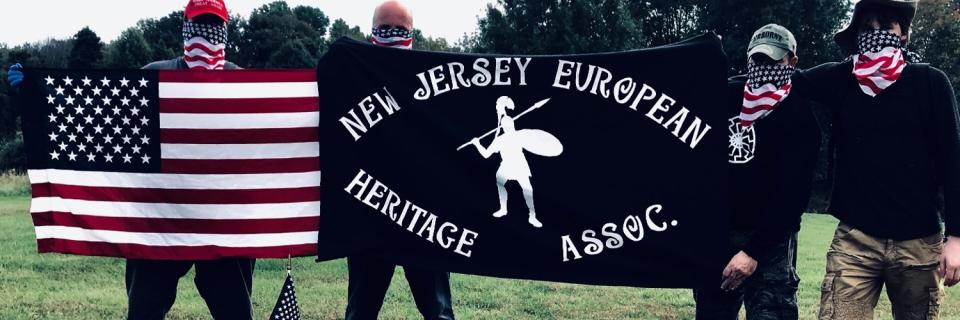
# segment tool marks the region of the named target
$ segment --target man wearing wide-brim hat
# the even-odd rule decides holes
[[[856,4],[851,24],[835,36],[835,41],[850,58],[842,62],[825,64],[805,72],[816,87],[813,98],[829,107],[834,113],[831,139],[836,173],[829,212],[841,220],[827,255],[826,273],[822,286],[820,319],[871,319],[883,286],[890,298],[894,319],[938,319],[944,285],[951,286],[960,282],[960,124],[954,92],[948,79],[942,71],[918,61],[920,57],[906,49],[918,0],[862,0]],[[943,206],[938,199],[938,191],[943,193]]]

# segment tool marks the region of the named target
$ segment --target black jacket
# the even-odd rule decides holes
[[[802,215],[808,203],[820,142],[820,131],[806,97],[806,91],[810,88],[804,76],[798,74],[792,78],[793,87],[789,96],[765,117],[756,121],[750,129],[744,132],[737,119],[743,104],[743,94],[746,77],[742,76],[731,78],[728,84],[728,102],[730,118],[728,128],[731,138],[729,147],[730,177],[731,229],[736,232],[745,232],[752,235],[745,245],[739,249],[755,258],[764,256],[769,248],[784,241],[799,230]]]
[[[824,64],[808,71],[807,75],[816,87],[811,97],[830,107],[833,113],[832,140],[836,158],[834,164],[836,171],[830,212],[843,222],[872,236],[897,240],[914,239],[940,232],[942,222],[939,208],[938,191],[942,190],[945,203],[944,217],[947,235],[960,235],[960,220],[956,208],[960,195],[960,122],[952,86],[942,71],[924,64],[908,64],[897,81],[874,98],[864,94],[852,74],[853,60],[845,62]]]

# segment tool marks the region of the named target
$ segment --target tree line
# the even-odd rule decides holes
[[[746,66],[746,47],[754,30],[768,23],[778,23],[793,31],[799,43],[800,68],[808,68],[825,62],[844,60],[831,36],[848,22],[852,9],[851,0],[651,0],[641,1],[619,0],[499,0],[496,4],[489,5],[478,19],[476,30],[457,39],[433,38],[415,29],[414,49],[437,51],[507,54],[569,54],[628,50],[671,43],[706,32],[714,32],[721,36],[729,61],[730,75],[742,73]],[[291,7],[283,0],[269,3],[253,10],[247,18],[233,13],[228,24],[227,59],[247,68],[312,68],[333,42],[342,37],[364,40],[369,37],[364,28],[351,26],[342,19],[333,20],[318,8],[306,6]],[[3,63],[0,79],[6,79],[6,67],[15,61],[34,67],[69,68],[138,68],[150,62],[174,58],[182,54],[182,11],[177,11],[160,18],[144,19],[123,31],[117,39],[106,43],[89,28],[80,29],[72,38],[48,40],[11,47],[0,44],[0,59]],[[960,94],[960,2],[960,0],[924,0],[920,6],[908,48],[921,54],[927,62],[947,72]],[[5,83],[0,88],[0,171],[25,169],[25,161],[17,118]],[[824,133],[824,144],[817,172],[818,190],[810,207],[819,211],[826,201],[829,173],[826,168],[829,115],[823,108],[814,107]]]

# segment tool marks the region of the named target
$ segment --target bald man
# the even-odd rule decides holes
[[[396,265],[368,256],[352,256],[347,259],[349,276],[348,299],[345,320],[364,320],[377,318],[394,272]],[[454,315],[452,308],[449,280],[449,273],[404,266],[404,271],[417,307],[425,320],[454,320]],[[397,1],[387,1],[375,8],[371,42],[377,45],[406,49],[412,48],[413,19],[409,10]]]
[[[385,46],[404,49],[411,49],[413,40],[412,36],[413,24],[413,19],[411,13],[407,8],[397,1],[386,1],[376,8],[374,14],[371,42],[377,45]]]

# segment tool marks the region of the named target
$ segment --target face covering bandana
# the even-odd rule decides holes
[[[222,70],[226,61],[224,52],[227,35],[226,25],[206,24],[195,23],[188,21],[184,21],[183,29],[184,49],[184,60],[190,69],[211,70]]]
[[[395,48],[406,49],[411,49],[413,41],[413,32],[405,29],[406,28],[394,27],[377,27],[372,30],[371,42],[376,45],[386,46]]]
[[[745,86],[743,104],[739,118],[742,127],[749,127],[756,121],[768,115],[789,95],[792,85],[791,78],[796,70],[793,66],[778,64],[758,64],[750,62],[748,66],[748,80]]]
[[[869,96],[874,97],[897,81],[907,62],[916,62],[920,60],[919,55],[903,49],[900,37],[893,33],[885,30],[874,30],[861,33],[858,37],[859,54],[854,56],[854,67],[853,74],[856,78],[862,91]]]

